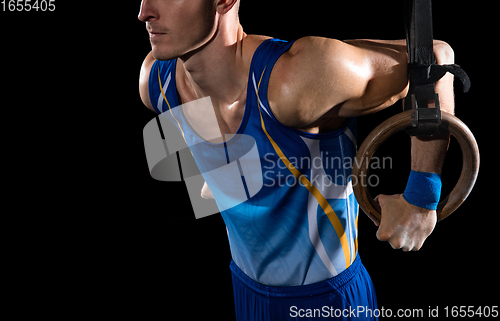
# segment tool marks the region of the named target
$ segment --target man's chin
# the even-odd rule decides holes
[[[157,60],[161,61],[165,61],[172,60],[177,58],[179,57],[168,55],[163,54],[165,53],[161,53],[157,54],[153,53],[153,57]]]
[[[163,61],[175,59],[179,57],[180,56],[176,53],[172,52],[172,51],[161,47],[165,47],[166,46],[154,45],[152,47],[152,53],[153,57],[157,60]]]

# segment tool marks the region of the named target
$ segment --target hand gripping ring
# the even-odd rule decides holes
[[[372,131],[362,144],[356,156],[353,168],[353,188],[355,196],[362,210],[373,220],[380,222],[381,218],[381,209],[379,205],[370,194],[367,182],[367,176],[370,160],[378,148],[383,142],[394,134],[407,128],[411,127],[411,110],[396,115],[390,118],[385,121]],[[475,184],[479,169],[480,158],[478,146],[473,134],[465,124],[456,117],[446,112],[442,111],[442,121],[440,129],[448,131],[456,138],[460,145],[463,156],[463,163],[461,175],[456,185],[449,195],[440,202],[437,209],[438,221],[443,220],[451,214],[465,201]]]

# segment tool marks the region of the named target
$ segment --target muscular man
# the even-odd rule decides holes
[[[232,268],[237,320],[286,320],[325,306],[343,309],[360,306],[376,309],[376,299],[372,283],[357,254],[357,228],[358,208],[349,178],[350,169],[347,165],[325,166],[328,156],[346,160],[355,156],[355,117],[374,113],[392,105],[405,96],[408,88],[406,41],[360,40],[341,41],[315,37],[306,37],[290,42],[245,33],[238,17],[239,0],[143,0],[139,17],[145,23],[150,36],[152,50],[143,63],[140,79],[140,94],[145,105],[156,113],[175,110],[177,106],[210,96],[221,134],[241,134],[253,137],[257,145],[266,179],[276,183],[279,176],[295,178],[295,184],[267,184],[245,203],[220,211],[227,227],[233,261]],[[382,219],[376,236],[381,240],[389,242],[393,248],[406,251],[419,250],[436,225],[436,211],[409,204],[402,195],[378,196],[382,210]],[[447,135],[428,140],[412,139],[412,171],[440,174],[449,139]],[[453,76],[448,74],[435,85],[443,111],[454,112]],[[451,64],[454,59],[453,50],[445,42],[435,41],[434,51],[438,64]],[[198,138],[186,119],[175,119],[172,125],[180,128],[186,140]],[[220,147],[225,148],[232,143],[230,138],[225,144],[206,144],[204,155]],[[210,161],[193,152],[198,164]],[[319,177],[335,178],[333,182],[315,179]],[[312,162],[291,161],[308,157]],[[209,194],[210,181],[203,191]]]

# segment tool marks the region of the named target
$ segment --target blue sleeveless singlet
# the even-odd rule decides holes
[[[180,110],[175,78],[177,60],[156,61],[151,70],[149,84],[150,99],[157,113],[165,115],[182,133],[204,178],[214,195],[227,228],[233,262],[249,277],[260,284],[271,286],[297,286],[318,283],[336,276],[348,268],[354,261],[357,255],[357,234],[358,206],[352,190],[351,171],[356,152],[355,119],[348,120],[340,130],[323,134],[310,134],[282,125],[273,115],[267,99],[268,84],[273,67],[280,56],[288,50],[294,43],[270,38],[262,43],[254,53],[249,74],[246,105],[242,122],[235,136],[221,144],[207,143],[193,128],[183,112],[174,112]],[[233,167],[235,175],[216,175],[221,166]],[[231,176],[238,176],[233,184]]]

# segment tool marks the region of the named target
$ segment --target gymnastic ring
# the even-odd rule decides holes
[[[382,143],[394,134],[407,128],[411,127],[411,110],[396,115],[390,118],[385,121],[372,131],[362,144],[357,154],[353,167],[353,191],[358,202],[363,211],[374,221],[380,222],[381,216],[381,209],[379,205],[370,194],[367,182],[367,174],[371,158]],[[465,124],[456,117],[446,112],[442,111],[442,122],[440,128],[441,130],[450,132],[459,142],[463,156],[463,163],[461,175],[456,185],[449,195],[440,202],[437,209],[438,221],[443,220],[451,214],[465,201],[472,189],[476,181],[479,169],[480,157],[478,146],[473,134]]]

